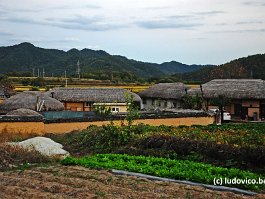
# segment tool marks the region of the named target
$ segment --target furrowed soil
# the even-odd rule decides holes
[[[64,198],[113,198],[117,199],[128,198],[178,198],[215,199],[227,198],[231,199],[240,198],[265,198],[265,195],[260,194],[253,197],[227,192],[214,191],[197,186],[193,186],[166,182],[153,181],[141,178],[125,176],[115,175],[105,170],[94,170],[76,166],[70,166],[52,165],[54,166],[42,167],[36,167],[24,170],[13,170],[0,172],[0,198],[13,198]]]

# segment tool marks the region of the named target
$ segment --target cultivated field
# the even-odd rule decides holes
[[[264,132],[265,124],[261,123],[253,124],[227,124],[220,126],[215,125],[203,126],[182,126],[178,127],[170,126],[162,126],[158,127],[140,124],[131,126],[119,126],[109,125],[100,127],[92,126],[85,130],[60,135],[52,134],[46,136],[62,144],[72,156],[59,162],[43,156],[39,153],[6,146],[5,144],[0,144],[0,198],[221,198],[265,198],[264,191],[264,185],[230,185],[230,186],[260,193],[252,197],[226,191],[222,192],[210,190],[202,187],[174,183],[153,181],[141,178],[117,175],[110,172],[111,169],[118,169],[180,180],[187,180],[199,183],[212,184],[215,176],[221,177],[246,179],[245,178],[255,179],[259,177],[264,179],[265,136]],[[17,141],[23,139],[18,136],[13,137],[3,133],[0,138],[7,137],[1,141],[12,140]]]
[[[253,198],[253,197],[227,192],[214,191],[200,187],[181,184],[154,181],[133,177],[114,175],[105,170],[96,170],[79,167],[67,166],[51,166],[47,167],[38,167],[25,170],[19,170],[3,172],[0,172],[0,198],[6,198],[10,199],[17,198],[75,198],[115,198],[113,199],[122,198],[126,199],[131,198],[143,198],[147,199],[152,198],[174,198],[189,199],[193,198],[200,199],[237,199],[242,199]],[[261,194],[254,197],[255,198],[264,198],[265,196]]]

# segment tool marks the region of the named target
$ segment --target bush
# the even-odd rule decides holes
[[[154,135],[137,140],[132,147],[142,151],[149,150],[153,150],[162,151],[164,155],[167,150],[170,158],[174,152],[178,157],[182,157],[182,159],[188,159],[193,157],[191,156],[198,156],[192,160],[197,160],[212,163],[230,168],[229,167],[233,166],[244,169],[250,169],[257,172],[265,173],[265,147],[251,147],[247,146],[241,147],[234,147],[230,145],[224,144],[217,144],[212,141],[201,141],[197,140],[183,139],[168,135],[164,134],[165,135]]]

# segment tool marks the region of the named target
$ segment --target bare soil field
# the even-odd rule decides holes
[[[81,167],[54,165],[53,166],[41,167],[36,167],[25,170],[13,170],[0,172],[0,199],[9,198],[57,198],[55,199],[64,198],[113,198],[117,199],[122,198],[153,198],[185,198],[189,199],[193,198],[200,199],[216,199],[227,198],[231,199],[240,198],[265,198],[265,194],[260,194],[253,197],[227,192],[214,191],[201,187],[165,182],[153,181],[141,178],[115,175],[105,170],[94,170]]]

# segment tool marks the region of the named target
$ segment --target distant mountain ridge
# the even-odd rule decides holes
[[[184,80],[189,81],[198,81],[205,82],[209,81],[213,79],[251,79],[249,78],[257,79],[261,79],[265,80],[265,54],[256,54],[258,55],[253,55],[246,57],[236,59],[225,64],[220,65],[215,67],[206,67],[199,69],[199,70],[187,73],[173,75],[173,77]]]
[[[76,49],[72,49],[66,52],[62,50],[52,49],[46,49],[37,47],[30,43],[25,42],[17,45],[5,47],[0,47],[0,74],[11,73],[9,72],[24,73],[26,72],[31,73],[35,68],[35,76],[38,68],[41,72],[44,68],[46,76],[57,75],[62,75],[66,70],[68,75],[74,75],[77,67],[77,62],[79,59],[80,63],[81,73],[107,73],[111,72],[122,73],[127,73],[144,78],[165,76],[177,73],[191,72],[206,67],[203,65],[188,65],[173,61],[160,64],[144,62],[129,59],[123,56],[115,55],[111,55],[102,50],[96,50],[86,49],[80,50]]]

